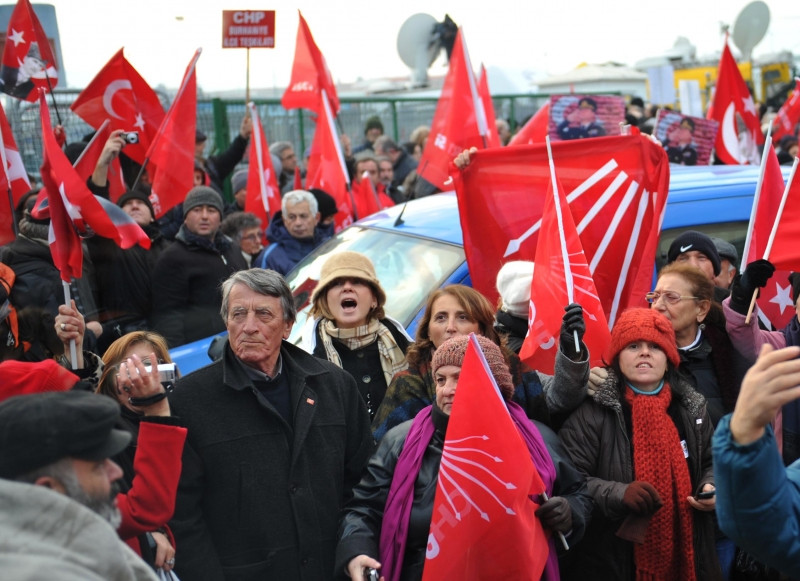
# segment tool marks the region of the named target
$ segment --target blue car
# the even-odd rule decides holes
[[[375,265],[378,277],[387,295],[386,312],[404,325],[413,337],[427,297],[434,289],[450,284],[471,284],[465,257],[455,192],[448,192],[399,205],[369,216],[343,231],[300,262],[287,277],[298,308],[298,317],[288,341],[299,343],[308,322],[310,296],[319,278],[320,268],[330,253],[346,250],[357,251],[369,256]],[[672,166],[669,195],[656,260],[658,266],[662,266],[671,241],[684,230],[694,229],[732,242],[741,255],[758,175],[758,166],[710,166],[694,167]],[[170,350],[182,373],[186,374],[210,362],[207,351],[213,337]]]

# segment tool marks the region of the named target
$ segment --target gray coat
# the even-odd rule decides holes
[[[586,475],[589,492],[596,504],[592,519],[583,541],[571,551],[562,570],[562,579],[585,579],[591,573],[591,578],[621,581],[634,580],[633,544],[614,535],[628,512],[622,501],[626,486],[635,479],[629,426],[621,399],[621,389],[617,375],[609,369],[609,377],[591,398],[587,399],[564,423],[559,436],[577,468]],[[711,447],[712,426],[706,408],[705,399],[684,381],[674,387],[670,415],[678,419],[678,431],[685,437],[691,483],[694,491],[699,492],[706,483],[713,483]],[[721,578],[714,548],[714,527],[712,513],[693,510],[695,559],[698,579],[709,580]]]
[[[245,370],[226,344],[224,358],[179,380],[170,399],[175,414],[185,421],[188,432],[174,518],[170,523],[179,548],[175,570],[182,581],[262,581],[268,579],[315,581],[332,578],[339,510],[347,500],[374,448],[367,413],[352,377],[331,363],[317,359],[285,341],[281,349],[282,373],[288,377],[293,423],[290,427],[272,404],[254,387]]]

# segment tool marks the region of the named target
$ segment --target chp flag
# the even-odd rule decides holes
[[[553,156],[594,282],[610,327],[625,308],[646,305],[644,295],[651,289],[655,255],[668,192],[669,165],[665,150],[645,136],[615,136],[583,140],[561,141],[552,144]],[[493,302],[497,301],[496,276],[503,263],[512,260],[534,260],[550,178],[545,143],[478,151],[472,155],[469,165],[453,174],[467,259],[473,286]]]

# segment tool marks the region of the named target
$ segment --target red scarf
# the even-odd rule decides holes
[[[632,410],[633,454],[635,479],[652,483],[660,496],[664,505],[654,513],[647,530],[644,543],[634,545],[634,553],[637,581],[695,581],[693,538],[693,516],[686,498],[692,494],[692,486],[688,468],[677,430],[667,411],[672,395],[669,385],[665,383],[659,393],[654,395],[640,395],[626,388],[625,397]]]

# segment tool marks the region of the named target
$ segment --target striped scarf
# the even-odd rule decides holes
[[[695,581],[693,538],[693,516],[686,498],[692,494],[692,484],[677,430],[667,411],[672,397],[670,386],[666,382],[658,394],[636,394],[630,389],[625,389],[625,397],[632,410],[633,455],[635,479],[651,483],[659,493],[663,506],[655,512],[648,527],[644,543],[634,545],[634,555],[637,581]]]
[[[342,368],[341,359],[333,343],[334,338],[344,343],[348,349],[355,350],[371,344],[377,340],[381,366],[386,382],[387,387],[395,374],[408,368],[404,352],[397,344],[390,330],[377,319],[372,319],[365,325],[347,329],[340,329],[336,327],[335,321],[324,319],[320,324],[320,334],[327,360]]]

